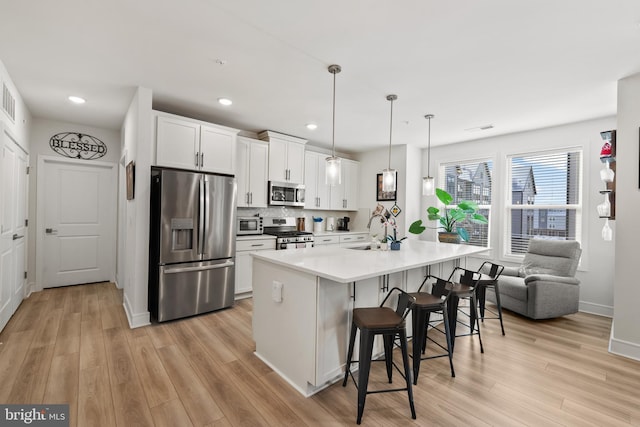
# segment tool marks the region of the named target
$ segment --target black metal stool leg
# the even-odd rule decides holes
[[[403,360],[405,375],[406,384],[412,417],[412,419],[416,419],[416,415],[413,397],[412,387],[411,380],[411,370],[409,365],[407,343],[406,329],[401,329],[398,333],[400,338],[401,348]]]
[[[497,281],[494,285],[494,291],[496,298],[496,302],[498,313],[502,334],[504,337],[505,333],[503,323],[502,311],[501,304],[499,288]]]
[[[356,338],[357,328],[355,324],[352,324],[349,345],[348,349],[347,362],[345,369],[345,374],[342,386],[345,387],[347,383],[348,377],[350,373],[350,369],[352,361],[353,352],[355,339]]]
[[[452,344],[450,326],[446,307],[443,311],[443,320],[445,332],[445,336],[447,345],[448,356],[450,364],[451,372],[452,377],[455,377],[455,373],[453,365],[452,356],[453,349],[452,348]]]
[[[418,308],[414,308],[412,313],[413,325],[412,323],[413,331],[412,356],[413,360],[413,381],[415,385],[417,382],[421,360],[421,349],[423,354],[424,353],[427,325],[426,327],[427,315],[426,310],[422,310]]]
[[[479,341],[480,343],[481,353],[484,353],[483,346],[480,329],[480,324],[479,319],[477,313],[477,304],[476,297],[475,293],[474,293],[471,298],[471,303],[472,307],[471,310],[471,314],[473,314],[471,325],[477,324]]]
[[[384,334],[383,337],[385,358],[385,362],[388,380],[389,383],[392,383],[393,361],[393,343],[395,335]]]
[[[360,332],[360,347],[359,362],[358,385],[358,407],[357,424],[360,425],[364,409],[367,393],[372,353],[374,340],[374,335],[364,328]]]

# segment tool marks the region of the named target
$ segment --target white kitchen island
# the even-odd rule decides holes
[[[329,246],[295,250],[267,251],[253,253],[253,334],[256,345],[256,355],[271,367],[305,396],[309,396],[341,378],[345,368],[352,308],[377,306],[391,288],[396,287],[414,292],[424,279],[425,266],[435,266],[431,273],[447,277],[455,261],[488,250],[480,247],[413,240],[405,240],[400,251],[375,251]]]

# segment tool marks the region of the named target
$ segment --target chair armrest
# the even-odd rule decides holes
[[[573,277],[558,276],[554,275],[546,274],[532,274],[534,275],[529,275],[524,278],[525,285],[539,281],[550,282],[572,285],[579,285],[580,281]]]
[[[519,276],[519,267],[513,267],[505,266],[503,271],[502,274],[502,275],[511,276]]]

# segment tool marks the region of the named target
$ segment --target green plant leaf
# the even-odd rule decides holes
[[[458,203],[458,207],[464,211],[468,213],[472,213],[476,212],[479,209],[478,204],[472,201],[468,201],[464,200],[466,201],[461,201]]]
[[[469,235],[466,229],[460,227],[456,229],[459,235],[463,241],[468,241],[469,239]]]
[[[487,224],[488,222],[487,218],[483,215],[478,213],[475,213],[469,217],[472,222],[483,224]]]
[[[436,195],[437,197],[445,206],[449,205],[453,201],[453,197],[447,192],[446,191],[439,188],[436,188]]]
[[[463,221],[466,219],[467,215],[463,210],[459,209],[450,209],[449,214],[454,221]]]
[[[422,225],[422,220],[417,220],[411,224],[408,231],[413,234],[420,234],[425,231],[426,227]]]

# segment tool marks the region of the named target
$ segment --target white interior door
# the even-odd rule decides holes
[[[43,251],[38,255],[40,284],[45,288],[77,284],[114,280],[116,236],[116,197],[117,173],[116,164],[69,160],[46,157],[40,157],[38,167],[38,232],[41,239]]]
[[[27,188],[27,174],[28,156],[0,124],[0,148],[2,172],[0,179],[1,206],[0,213],[0,330],[2,330],[23,299],[25,294],[26,248]]]

